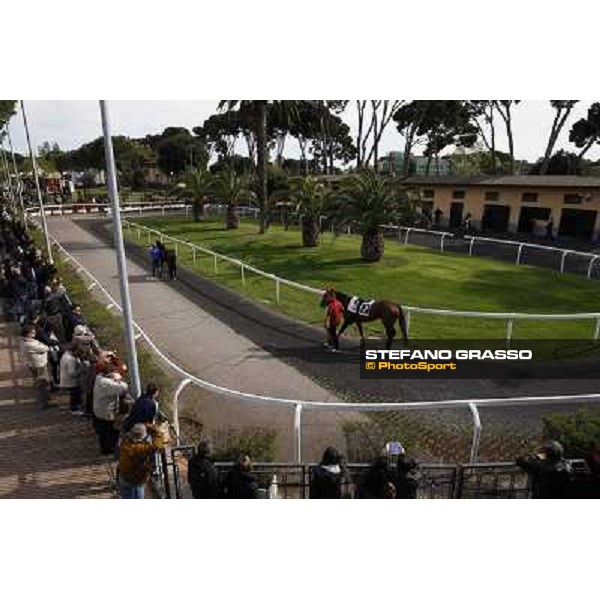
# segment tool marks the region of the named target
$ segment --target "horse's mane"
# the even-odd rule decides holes
[[[336,297],[345,307],[350,301],[352,296],[349,295],[344,292],[336,290],[335,295],[336,293]]]

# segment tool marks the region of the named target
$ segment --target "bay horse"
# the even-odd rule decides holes
[[[370,322],[378,320],[382,320],[386,333],[386,349],[391,349],[393,341],[397,332],[394,326],[397,320],[399,324],[405,344],[408,344],[408,336],[406,320],[404,313],[400,305],[394,302],[387,300],[371,301],[369,307],[368,314],[359,314],[359,306],[356,306],[356,311],[352,312],[348,310],[349,305],[353,297],[343,292],[331,289],[327,289],[324,293],[321,300],[321,305],[326,306],[332,294],[339,300],[344,309],[344,323],[337,335],[340,336],[351,324],[356,324],[362,340],[365,339],[362,323]]]

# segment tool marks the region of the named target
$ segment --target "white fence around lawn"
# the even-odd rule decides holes
[[[479,236],[469,235],[459,238],[452,232],[432,230],[414,227],[410,227],[387,225],[383,229],[393,231],[397,231],[397,238],[399,243],[408,244],[411,232],[430,235],[439,238],[439,251],[444,252],[446,239],[450,238],[463,239],[469,243],[468,255],[472,256],[476,253],[477,243],[486,243],[497,244],[510,247],[515,249],[515,264],[518,265],[522,264],[522,256],[524,248],[531,248],[537,250],[556,253],[560,255],[560,266],[558,270],[561,274],[564,272],[566,257],[573,256],[580,257],[588,261],[587,266],[587,279],[591,278],[594,265],[600,258],[598,254],[539,244]]]
[[[296,462],[302,462],[302,411],[333,411],[349,413],[376,412],[431,411],[445,409],[469,409],[472,418],[473,430],[469,464],[477,463],[482,430],[479,408],[488,407],[518,407],[536,405],[564,405],[570,402],[600,403],[600,394],[523,397],[505,398],[486,398],[412,402],[403,403],[399,402],[389,403],[384,402],[364,403],[328,402],[272,397],[235,390],[209,382],[187,371],[164,353],[135,320],[134,327],[137,332],[136,339],[142,338],[156,355],[183,378],[174,395],[174,424],[178,439],[180,433],[178,403],[181,392],[190,384],[223,396],[247,402],[284,406],[293,410],[293,431]],[[96,288],[109,300],[108,309],[113,307],[122,312],[121,306],[99,281],[82,263],[66,250],[54,236],[50,236],[53,243],[65,257],[66,261],[73,264],[77,273],[86,276],[90,281],[89,290]]]
[[[182,239],[171,236],[161,231],[124,219],[123,226],[136,231],[139,240],[145,233],[147,244],[155,237],[162,241],[167,240],[174,244],[175,251],[177,255],[180,246],[186,246],[192,250],[192,259],[195,264],[198,253],[205,254],[213,257],[213,271],[218,274],[218,261],[227,262],[239,268],[241,281],[245,287],[245,273],[250,272],[274,281],[274,297],[277,304],[281,303],[282,286],[286,286],[316,295],[322,295],[325,291],[286,279],[252,266],[237,259],[216,252],[207,248]],[[423,314],[450,317],[459,317],[502,320],[506,322],[506,339],[509,343],[513,336],[514,321],[572,321],[590,320],[595,322],[593,339],[598,340],[600,336],[600,312],[588,313],[556,314],[546,314],[507,312],[488,312],[442,309],[401,305],[406,317],[407,329],[410,328],[411,314]]]

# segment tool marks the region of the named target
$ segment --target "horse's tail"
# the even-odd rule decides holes
[[[401,329],[404,341],[407,345],[409,339],[408,336],[407,321],[404,312],[400,306],[398,305],[399,312],[398,319],[399,324]]]

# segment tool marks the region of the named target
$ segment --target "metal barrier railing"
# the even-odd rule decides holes
[[[541,251],[550,252],[554,252],[560,255],[560,265],[557,271],[564,273],[566,258],[569,256],[577,256],[585,258],[589,261],[586,271],[587,278],[590,279],[593,271],[594,264],[600,259],[600,255],[593,253],[558,247],[514,240],[508,240],[472,235],[464,235],[459,238],[469,242],[469,247],[468,252],[469,256],[474,256],[475,248],[477,243],[487,243],[498,244],[511,247],[516,249],[515,260],[516,265],[522,264],[522,252],[524,248],[529,248]],[[383,229],[398,232],[398,242],[408,245],[411,232],[430,235],[440,238],[439,251],[444,252],[446,238],[454,238],[458,237],[452,232],[426,229],[415,227],[411,227],[387,225]],[[403,240],[402,237],[403,231],[405,235]]]
[[[252,266],[238,259],[221,254],[202,246],[164,233],[158,230],[124,219],[123,225],[138,232],[138,240],[145,231],[148,243],[154,235],[162,241],[167,240],[174,244],[175,253],[178,254],[179,246],[186,246],[192,250],[192,262],[196,263],[198,253],[202,253],[213,257],[213,272],[218,274],[218,261],[225,261],[239,268],[242,285],[245,286],[245,276],[248,271],[261,276],[270,279],[274,282],[274,296],[277,304],[281,303],[282,285],[316,295],[323,295],[323,290],[286,279]],[[405,314],[407,331],[410,330],[411,314],[423,314],[437,316],[445,316],[502,320],[506,322],[506,330],[505,339],[509,343],[513,336],[514,321],[566,321],[591,320],[595,323],[593,339],[597,341],[600,337],[600,312],[591,313],[547,314],[508,312],[488,312],[430,308],[405,305],[403,309]]]
[[[307,499],[310,495],[309,491],[312,470],[317,465],[302,463],[259,463],[253,465],[253,472],[261,489],[267,492],[275,475],[279,497],[285,499]],[[460,469],[459,465],[430,464],[421,464],[418,469],[419,475],[418,497],[432,499],[454,499],[457,486],[457,478]],[[171,447],[171,463],[173,470],[173,479],[176,499],[190,496],[188,487],[182,476],[182,465],[187,470],[187,462],[195,453],[195,448],[191,445]],[[344,466],[344,477],[342,481],[342,498],[353,498],[357,496],[357,486],[363,473],[369,468],[369,463],[352,463]],[[227,462],[217,462],[213,464],[218,471],[221,484],[233,463]]]

